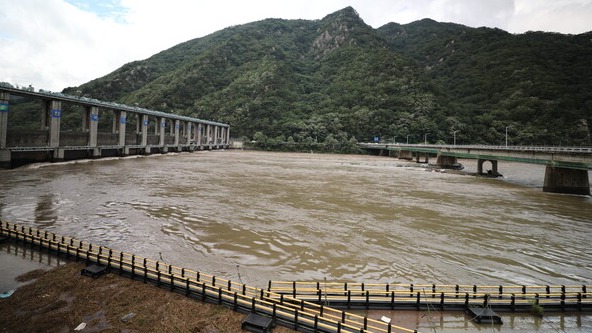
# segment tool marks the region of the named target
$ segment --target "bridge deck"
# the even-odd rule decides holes
[[[556,167],[585,170],[592,170],[592,148],[588,147],[549,147],[505,146],[467,145],[433,145],[411,144],[373,144],[363,143],[358,145],[363,149],[376,150],[399,151],[407,151],[425,154],[448,156],[467,159],[500,160],[535,164],[552,165]]]

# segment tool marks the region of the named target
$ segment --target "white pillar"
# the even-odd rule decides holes
[[[127,122],[126,111],[119,111],[119,136],[118,145],[121,146],[125,146],[126,144],[126,126]]]
[[[179,145],[180,129],[180,120],[175,120],[174,127],[174,145],[177,146]]]
[[[48,103],[49,109],[49,117],[50,115],[49,124],[49,142],[48,146],[55,148],[59,147],[60,133],[60,127],[62,114],[62,110],[61,101],[55,101],[55,100]]]
[[[148,115],[144,114],[142,114],[141,117],[141,145],[143,146],[147,146],[148,127],[149,125]]]
[[[89,133],[88,142],[89,147],[96,147],[97,145],[98,128],[99,116],[99,112],[98,107],[94,106],[90,106],[87,110],[87,118],[89,123],[88,126]]]
[[[160,119],[160,133],[159,144],[162,148],[165,144],[165,136],[166,122],[166,118],[162,117]]]
[[[0,92],[0,149],[5,149],[7,145],[8,120],[9,104],[9,93],[5,92]]]

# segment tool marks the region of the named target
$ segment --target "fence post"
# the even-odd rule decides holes
[[[391,291],[391,309],[394,309],[395,305],[395,291],[393,291],[395,290]]]
[[[147,260],[148,259],[144,258],[143,263],[144,274],[143,278],[143,282],[146,283],[147,281],[148,268],[147,265]]]
[[[277,303],[273,303],[272,310],[272,318],[274,322],[276,321],[277,311]]]
[[[347,308],[350,309],[351,303],[351,290],[348,290],[347,293]]]

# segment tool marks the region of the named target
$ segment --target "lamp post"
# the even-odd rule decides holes
[[[407,135],[407,144],[409,144],[409,136],[411,135]]]
[[[427,145],[427,136],[431,133],[425,133],[424,136],[424,144]]]
[[[505,145],[507,149],[508,146],[508,128],[512,127],[510,126],[506,126],[505,129]]]
[[[454,147],[456,144],[456,133],[460,131],[461,130],[456,130],[454,131],[453,132],[453,138],[454,136],[453,142]]]

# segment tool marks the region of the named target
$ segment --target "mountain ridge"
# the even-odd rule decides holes
[[[442,23],[427,19],[405,24],[389,23],[375,29],[366,24],[352,7],[346,7],[317,21],[268,19],[227,28],[206,36],[190,40],[158,53],[147,59],[129,63],[109,74],[77,87],[67,88],[65,92],[101,99],[117,101],[180,114],[229,123],[235,136],[276,144],[290,142],[304,145],[322,142],[339,151],[351,150],[353,141],[368,141],[378,136],[384,140],[411,138],[412,143],[421,140],[428,133],[431,142],[449,142],[453,131],[460,132],[458,142],[496,144],[502,141],[504,127],[512,128],[511,144],[590,144],[590,123],[592,119],[592,85],[587,78],[592,77],[592,33],[574,35],[534,32],[517,35],[493,28],[472,28],[453,23]]]

